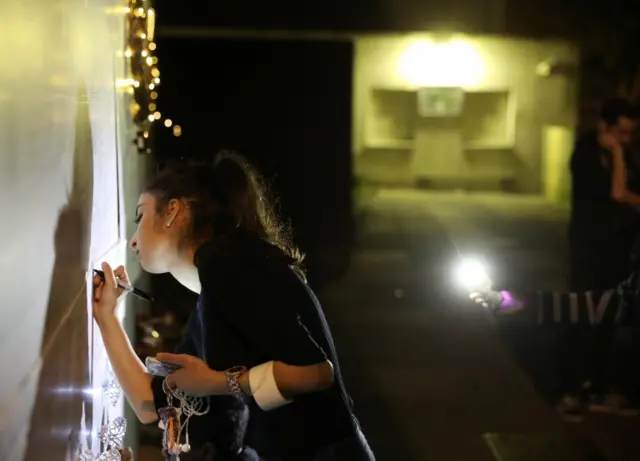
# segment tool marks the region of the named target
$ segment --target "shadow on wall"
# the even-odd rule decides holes
[[[55,236],[55,260],[51,280],[47,315],[41,349],[42,366],[36,400],[32,413],[30,431],[24,460],[74,460],[83,436],[84,420],[91,421],[92,395],[86,391],[90,385],[90,342],[87,296],[86,272],[89,259],[91,220],[93,196],[93,150],[87,90],[83,87],[78,91],[73,162],[73,179],[66,206],[60,210]]]

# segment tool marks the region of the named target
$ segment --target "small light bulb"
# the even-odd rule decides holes
[[[152,90],[156,87],[155,86],[152,82],[151,84],[149,84],[148,88],[150,89],[148,90]]]
[[[180,126],[179,125],[175,125],[173,128],[173,132],[174,136],[178,137],[182,134],[182,130]]]
[[[147,50],[143,50],[141,53],[142,57],[146,57],[148,56],[148,52]]]
[[[133,53],[131,49],[130,48],[127,48],[126,52],[125,50],[125,56],[129,58],[133,55]]]
[[[167,128],[171,127],[172,125],[172,120],[168,119],[164,121],[164,123]]]
[[[150,103],[148,107],[149,107],[149,110],[153,112],[154,111],[156,110],[156,104],[152,103]]]
[[[153,59],[151,57],[147,57],[145,61],[148,66],[152,66],[153,64]]]
[[[143,134],[144,139],[145,138],[148,138],[149,136],[149,132],[147,131],[146,130]]]
[[[154,115],[152,114],[148,116],[148,120],[152,122],[155,120],[154,117]]]
[[[154,100],[158,98],[158,93],[154,91],[152,91],[150,95],[151,99],[155,99]]]
[[[154,50],[156,49],[156,44],[154,42],[150,42],[148,45],[148,48],[153,51]]]
[[[159,120],[161,117],[161,113],[159,112],[155,112],[153,115],[153,117],[157,120]]]
[[[156,84],[160,84],[160,79],[156,77],[154,80],[155,85]]]

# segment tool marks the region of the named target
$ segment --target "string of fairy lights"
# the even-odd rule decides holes
[[[183,133],[180,125],[176,125],[171,119],[164,117],[157,107],[158,91],[161,82],[156,53],[157,46],[154,41],[156,16],[154,8],[146,8],[144,0],[130,0],[129,5],[123,10],[127,16],[128,35],[127,46],[124,54],[127,61],[130,74],[126,80],[118,82],[118,86],[125,87],[127,92],[132,96],[129,108],[130,113],[137,128],[136,138],[134,141],[139,153],[151,153],[151,148],[149,143],[150,131],[159,124],[172,131],[173,135],[177,137]]]

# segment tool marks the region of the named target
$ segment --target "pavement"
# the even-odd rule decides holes
[[[533,327],[507,339],[481,310],[469,304],[451,283],[452,262],[468,255],[483,256],[497,285],[544,289],[563,288],[565,279],[565,247],[566,211],[535,197],[394,190],[378,190],[362,209],[358,243],[349,272],[320,293],[337,343],[343,371],[359,417],[379,461],[516,461],[587,460],[628,461],[640,459],[640,447],[635,442],[640,431],[640,420],[590,415],[580,424],[564,423],[534,385],[544,371],[528,369],[521,350],[539,364],[553,356],[553,341]]]

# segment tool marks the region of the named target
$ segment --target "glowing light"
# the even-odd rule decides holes
[[[156,20],[155,12],[152,8],[147,11],[148,16],[147,21],[147,26],[148,40],[153,42],[155,30],[155,18]]]
[[[551,66],[549,62],[545,61],[538,63],[536,67],[536,73],[538,76],[545,77],[549,76],[551,72]]]
[[[106,13],[110,15],[114,15],[129,14],[132,10],[128,7],[107,7],[105,10]]]
[[[482,289],[490,285],[490,280],[486,269],[484,265],[481,261],[474,259],[464,259],[456,266],[454,275],[456,284],[464,288],[470,290]]]
[[[135,85],[135,80],[130,78],[131,79],[117,79],[116,82],[116,87],[119,88],[126,88]]]
[[[423,40],[412,42],[407,48],[398,62],[398,70],[405,80],[411,84],[421,86],[459,87],[478,85],[482,80],[485,71],[484,60],[472,44],[462,40],[454,40],[449,42],[439,43]]]
[[[173,124],[173,120],[164,120],[156,102],[159,96],[156,88],[160,85],[160,71],[156,66],[158,62],[158,57],[153,55],[158,46],[154,41],[156,15],[156,10],[144,8],[142,0],[129,0],[131,6],[127,10],[131,27],[128,39],[128,45],[124,52],[125,56],[131,60],[127,62],[132,78],[116,82],[117,85],[125,87],[127,93],[131,94],[132,100],[129,105],[129,112],[138,126],[138,135],[134,142],[137,147],[139,153],[152,152],[145,140],[150,137],[150,132],[155,121],[162,121],[167,128],[173,128],[174,136],[180,136],[182,132],[180,127]]]
[[[58,387],[51,389],[54,394],[62,396],[63,395],[78,395],[93,396],[100,395],[102,391],[99,389],[95,389],[90,387],[84,388],[75,387],[69,386],[71,387]]]

